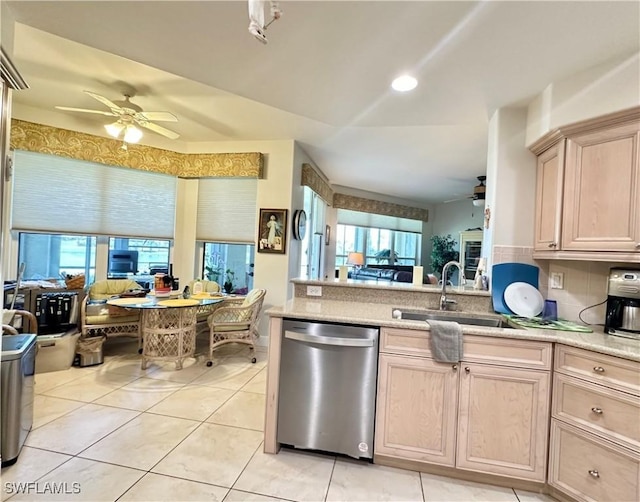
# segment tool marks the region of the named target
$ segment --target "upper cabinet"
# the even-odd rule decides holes
[[[603,260],[630,262],[640,262],[640,109],[634,109],[562,128],[543,138],[530,148],[538,155],[536,197],[536,216],[534,246],[534,258]]]

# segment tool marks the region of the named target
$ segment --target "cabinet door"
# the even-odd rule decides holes
[[[637,123],[596,133],[587,134],[567,140],[567,147],[562,234],[562,250],[623,251],[640,251],[640,181],[639,152],[640,134]]]
[[[376,417],[375,453],[450,466],[454,466],[457,396],[457,365],[442,364],[436,363],[430,359],[381,354],[379,361],[379,380]]]
[[[468,363],[463,362],[460,377],[460,395],[457,452],[457,467],[477,471],[540,481],[545,481],[548,425],[549,421],[549,372],[526,370]]]
[[[562,197],[564,169],[565,139],[538,156],[537,166],[536,199],[534,249],[540,251],[559,250],[562,208]]]

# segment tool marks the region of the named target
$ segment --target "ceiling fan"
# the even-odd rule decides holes
[[[104,126],[108,134],[117,139],[124,132],[123,143],[137,143],[142,137],[142,132],[137,126],[145,128],[171,139],[178,139],[180,134],[154,123],[154,121],[177,122],[177,117],[169,112],[146,112],[139,106],[130,101],[131,95],[124,94],[124,100],[112,101],[98,94],[84,90],[85,93],[108,107],[110,111],[58,106],[54,108],[67,111],[98,114],[112,117],[116,117],[116,121]]]
[[[448,203],[462,200],[467,199],[473,199],[473,206],[483,206],[485,202],[485,198],[486,186],[484,183],[486,180],[486,176],[482,175],[477,177],[479,184],[474,187],[473,194],[463,197],[449,200],[445,200],[444,203]]]

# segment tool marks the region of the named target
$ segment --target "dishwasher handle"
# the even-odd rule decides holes
[[[375,344],[373,339],[355,338],[347,338],[327,337],[310,334],[302,332],[286,330],[284,336],[288,339],[324,345],[329,345],[351,347],[371,347]]]

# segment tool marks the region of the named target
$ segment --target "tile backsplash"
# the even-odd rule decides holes
[[[595,305],[606,301],[609,275],[611,268],[618,267],[640,268],[638,265],[606,262],[557,260],[533,260],[533,247],[509,246],[493,246],[492,264],[512,262],[525,263],[540,267],[539,289],[544,298],[555,300],[558,305],[558,317],[580,323],[579,313],[587,307],[594,306],[582,312],[582,319],[588,324],[604,324],[606,308],[605,302],[601,305]],[[563,273],[563,289],[549,289],[549,278],[552,273]]]

